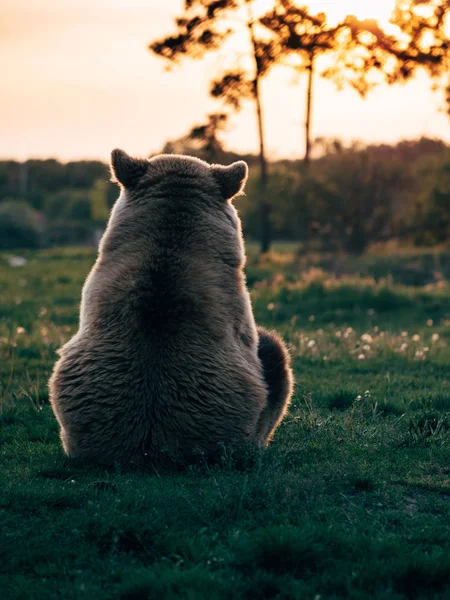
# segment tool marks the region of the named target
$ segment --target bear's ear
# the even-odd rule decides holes
[[[231,199],[238,194],[243,192],[244,187],[248,176],[248,165],[243,161],[238,161],[226,167],[219,165],[212,165],[211,168],[222,192],[222,194],[225,200]]]
[[[110,167],[113,181],[117,182],[127,188],[132,187],[146,172],[148,168],[148,161],[146,160],[133,158],[131,157],[121,149],[114,149],[111,154],[111,163]]]

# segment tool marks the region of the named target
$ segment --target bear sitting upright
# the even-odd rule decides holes
[[[51,404],[58,421],[64,450],[69,456],[109,464],[164,464],[168,458],[186,463],[198,454],[213,459],[224,445],[236,448],[265,446],[285,414],[292,394],[292,376],[287,349],[277,335],[256,327],[243,271],[245,256],[240,221],[230,199],[242,192],[247,176],[247,165],[242,160],[224,168],[189,156],[161,155],[147,160],[132,158],[120,149],[112,152],[111,173],[122,189],[99,247],[99,255],[83,287],[78,332],[62,348],[49,383]]]

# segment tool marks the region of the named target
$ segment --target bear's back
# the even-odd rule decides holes
[[[183,454],[195,447],[208,453],[224,440],[230,443],[241,444],[250,440],[260,412],[266,402],[266,390],[259,363],[253,351],[234,340],[233,336],[210,336],[207,330],[200,336],[197,326],[194,336],[188,327],[177,332],[170,330],[165,337],[161,330],[150,336],[144,330],[134,336],[133,345],[126,339],[118,341],[112,336],[99,342],[93,338],[80,336],[74,345],[67,348],[61,359],[57,376],[53,378],[52,397],[58,399],[58,409],[63,427],[72,432],[65,448],[69,455],[87,459],[96,458],[108,463],[136,461],[142,453],[155,457],[166,451]]]

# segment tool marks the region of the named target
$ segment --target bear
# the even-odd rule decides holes
[[[78,332],[61,348],[49,382],[50,402],[59,425],[63,449],[69,457],[106,465],[187,464],[199,458],[214,461],[224,449],[265,448],[288,408],[293,390],[293,378],[288,351],[278,334],[256,327],[244,273],[245,255],[241,223],[231,199],[242,193],[248,174],[247,164],[241,160],[228,166],[212,165],[192,156],[163,154],[146,159],[132,157],[118,148],[111,153],[111,173],[120,190],[99,245],[97,259],[82,288]]]

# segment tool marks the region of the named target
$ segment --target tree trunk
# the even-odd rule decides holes
[[[307,96],[306,110],[305,131],[305,149],[304,162],[305,166],[308,166],[310,162],[310,155],[312,146],[311,139],[311,123],[312,105],[313,87],[314,65],[314,56],[315,55],[311,54],[309,64],[307,68],[308,75]]]
[[[259,144],[260,184],[260,188],[259,192],[260,198],[261,240],[261,253],[265,253],[270,250],[271,242],[271,227],[270,216],[271,208],[267,198],[267,186],[269,177],[268,172],[268,168],[265,150],[265,141],[260,86],[261,80],[259,70],[256,41],[254,31],[253,18],[250,1],[246,0],[248,8],[248,26],[250,37],[253,57],[255,65],[254,96],[258,128]]]
[[[267,162],[265,154],[264,135],[261,103],[259,87],[259,78],[257,77],[254,84],[255,90],[255,100],[257,112],[258,129],[260,146],[259,152],[260,170],[260,208],[261,230],[261,253],[266,253],[270,250],[271,242],[271,227],[270,216],[271,208],[267,198],[268,171],[267,166]]]

